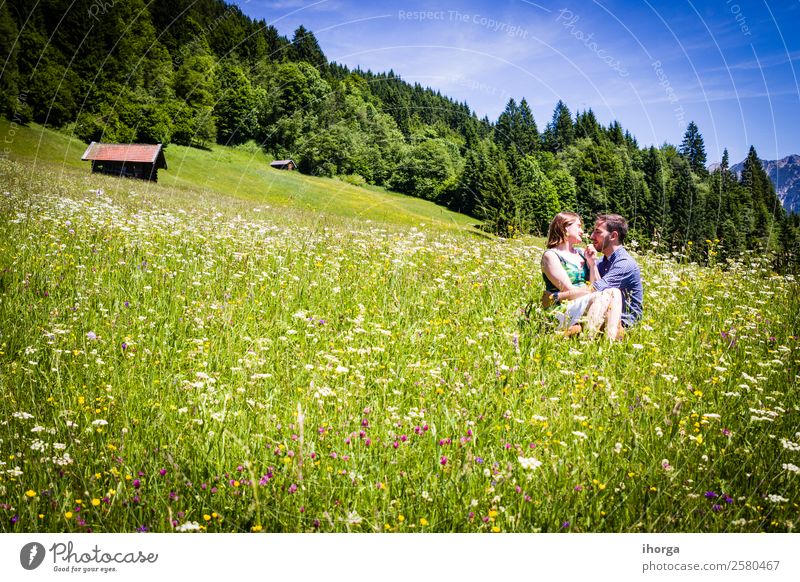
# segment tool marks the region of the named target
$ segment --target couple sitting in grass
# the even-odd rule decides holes
[[[587,249],[580,249],[573,246],[581,242],[584,234],[580,217],[576,213],[562,212],[555,216],[549,227],[547,245],[541,263],[545,289],[542,298],[542,306],[553,313],[559,321],[559,329],[568,337],[584,332],[588,337],[595,337],[602,329],[609,340],[622,339],[625,328],[634,325],[642,315],[643,292],[639,266],[623,246],[628,227],[626,220],[615,214],[597,216]]]

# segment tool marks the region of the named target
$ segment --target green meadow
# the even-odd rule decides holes
[[[215,146],[210,152],[171,146],[157,185],[93,175],[79,159],[85,145],[36,127],[14,130],[11,159],[0,164],[0,532],[788,532],[796,529],[800,499],[800,399],[798,395],[798,283],[792,276],[775,274],[764,257],[749,253],[724,263],[701,266],[677,256],[639,252],[645,288],[645,316],[620,342],[564,338],[554,333],[546,314],[526,307],[541,294],[541,239],[499,239],[478,235],[470,220],[420,200],[268,168],[262,155]]]

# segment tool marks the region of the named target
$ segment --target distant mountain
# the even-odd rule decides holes
[[[776,193],[784,208],[791,213],[800,213],[800,155],[795,154],[776,161],[761,160],[762,165],[775,187]],[[739,179],[744,166],[744,161],[733,165],[730,169]],[[719,168],[719,162],[709,165],[709,172]]]

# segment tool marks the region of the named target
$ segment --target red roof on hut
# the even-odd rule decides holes
[[[82,157],[82,160],[134,162],[157,164],[157,168],[167,168],[166,160],[163,153],[161,144],[108,144],[91,142]]]
[[[93,173],[99,173],[157,181],[157,169],[168,168],[161,144],[107,144],[91,142],[81,159],[85,161],[91,161]]]

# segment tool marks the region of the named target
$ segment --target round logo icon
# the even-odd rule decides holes
[[[44,559],[46,552],[44,546],[37,542],[32,542],[24,545],[20,552],[20,562],[23,568],[27,570],[33,570],[40,566]]]

